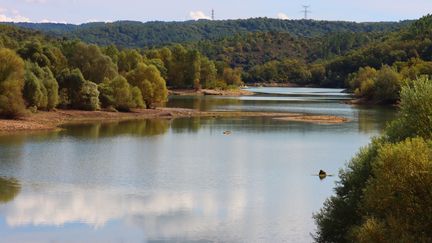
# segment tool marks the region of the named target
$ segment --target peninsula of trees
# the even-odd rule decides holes
[[[202,55],[199,51],[178,45],[157,49],[148,50],[124,49],[120,50],[113,45],[101,47],[93,44],[86,44],[77,40],[67,40],[51,38],[33,31],[23,30],[10,26],[0,25],[0,114],[4,117],[16,117],[22,115],[27,108],[32,111],[41,110],[50,110],[57,107],[87,110],[95,110],[103,108],[127,111],[132,108],[148,108],[167,101],[167,86],[186,88],[226,88],[230,86],[237,86],[241,84],[241,73],[239,69],[232,69],[222,62],[215,62]]]

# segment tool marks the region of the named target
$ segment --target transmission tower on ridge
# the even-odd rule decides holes
[[[308,19],[308,14],[312,12],[309,10],[310,6],[305,5],[301,6],[305,9],[302,11],[304,14],[304,19]]]
[[[213,13],[215,13],[213,8],[211,14],[211,19],[214,20],[215,20],[215,14]]]

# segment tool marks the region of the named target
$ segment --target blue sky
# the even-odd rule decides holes
[[[432,0],[310,0],[199,0],[183,0],[179,1],[169,0],[122,0],[118,1],[106,0],[0,0],[0,21],[62,22],[69,23],[80,23],[98,21],[135,20],[144,22],[153,20],[174,21],[181,21],[199,18],[208,18],[211,14],[211,8],[215,9],[215,19],[232,19],[256,17],[299,19],[303,16],[301,12],[302,5],[311,5],[311,12],[310,17],[314,19],[325,20],[344,20],[361,22],[370,21],[393,21],[418,18],[432,11]]]

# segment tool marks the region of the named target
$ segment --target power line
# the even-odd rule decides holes
[[[310,6],[304,5],[301,6],[305,9],[302,11],[304,14],[304,19],[308,19],[308,14],[312,12],[309,10]]]

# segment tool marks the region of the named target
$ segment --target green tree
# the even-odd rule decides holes
[[[162,77],[166,80],[168,77],[168,70],[164,63],[161,59],[155,58],[157,59],[146,59],[145,58],[144,63],[148,65],[152,65],[156,67],[159,71],[160,72]]]
[[[58,75],[57,79],[59,84],[60,94],[60,103],[62,107],[69,108],[77,108],[79,98],[81,89],[83,85],[86,81],[83,76],[79,69],[75,69],[71,70],[69,69],[65,69]]]
[[[183,46],[179,45],[175,45],[172,49],[171,52],[171,56],[170,61],[168,64],[168,85],[175,87],[185,87],[191,84],[188,84],[187,79],[186,81],[188,75],[187,74],[188,67],[186,66],[188,65],[187,60],[187,51]]]
[[[51,71],[48,67],[44,67],[43,70],[44,74],[43,79],[43,83],[45,88],[47,92],[47,107],[45,107],[49,110],[56,108],[56,107],[59,103],[59,86],[57,81],[54,77]]]
[[[80,109],[93,111],[98,109],[100,108],[99,99],[99,92],[96,84],[90,81],[85,81],[81,87],[78,98],[77,103],[75,106]]]
[[[394,142],[401,141],[407,138],[418,136],[428,139],[432,139],[432,81],[426,77],[420,77],[420,78],[404,85],[401,91],[400,111],[397,119],[390,124],[386,131],[386,135],[387,139]]]
[[[203,87],[208,88],[211,84],[215,82],[217,77],[217,70],[214,62],[205,57],[201,59],[200,78],[200,82]]]
[[[432,232],[430,228],[432,220],[432,189],[432,145],[421,138],[408,139],[400,143],[394,144],[388,144],[382,147],[378,152],[377,162],[373,164],[372,178],[369,181],[364,191],[364,196],[362,209],[363,223],[352,231],[357,242],[432,242]]]
[[[354,93],[357,97],[362,98],[372,99],[375,95],[375,81],[377,76],[377,72],[376,69],[369,67],[363,67],[365,68],[360,68],[358,72],[352,75],[351,76],[348,82],[350,87],[354,92]]]
[[[325,65],[321,64],[314,64],[310,66],[311,77],[311,81],[315,84],[320,84],[325,80],[326,76],[326,72]]]
[[[28,106],[37,108],[42,109],[47,107],[47,92],[45,87],[42,82],[37,75],[39,75],[42,71],[40,67],[36,63],[32,63],[26,62],[25,67],[26,65],[25,76],[25,83],[23,91],[23,96],[26,101]],[[35,75],[35,70],[37,72]]]
[[[103,55],[104,54],[110,57],[113,62],[118,65],[119,58],[120,52],[116,46],[112,44],[102,48]]]
[[[94,45],[88,45],[79,42],[73,45],[73,51],[70,52],[68,57],[69,63],[73,68],[79,68],[81,71],[85,79],[91,81],[95,83],[99,83],[103,82],[105,78],[111,79],[117,76],[117,69],[116,65],[112,62],[111,58],[107,56],[102,53],[98,46]]]
[[[23,44],[25,45],[16,52],[24,59],[29,60],[36,63],[40,66],[43,67],[52,65],[48,57],[44,54],[43,45],[37,40],[33,40]]]
[[[380,103],[394,103],[398,100],[402,82],[402,76],[398,73],[392,68],[388,66],[384,66],[378,71],[374,87],[375,85],[374,99]]]
[[[63,107],[80,109],[89,110],[94,110],[99,109],[99,92],[96,84],[90,81],[84,79],[83,75],[79,69],[70,70],[65,68],[60,74],[58,78],[59,85],[60,89],[60,102]]]
[[[127,80],[132,86],[136,86],[140,89],[145,103],[147,108],[153,107],[153,105],[162,103],[167,100],[168,92],[165,81],[161,76],[159,70],[155,66],[151,65],[149,66],[143,63],[138,64],[136,69],[133,70],[126,75]]]
[[[22,91],[24,87],[24,62],[16,53],[11,50],[3,48],[4,49],[0,49],[0,116],[11,118],[19,116],[23,114],[25,110],[24,100],[23,98]]]
[[[198,90],[201,89],[201,58],[200,53],[196,50],[189,50],[188,53],[187,59],[188,67],[186,80],[187,86],[191,85],[194,89]]]
[[[142,94],[138,88],[138,92],[133,90],[125,78],[121,76],[117,76],[117,77],[111,80],[106,80],[99,85],[100,96],[100,100],[103,107],[113,107],[118,110],[123,111],[129,111],[130,108],[143,107]]]
[[[59,100],[59,96],[58,92],[59,88],[57,81],[54,77],[51,71],[48,67],[40,68],[37,63],[31,63],[27,62],[26,65],[25,80],[25,84],[23,94],[26,100],[28,105],[36,108],[41,109],[50,110],[55,108],[58,104]]]
[[[135,50],[124,50],[119,53],[118,58],[118,68],[120,73],[125,73],[130,71],[136,68],[138,64],[142,62],[144,60],[143,59],[142,55]]]
[[[289,77],[286,79],[290,82],[304,84],[310,81],[311,79],[311,73],[308,68],[306,64],[302,61],[295,59],[284,59],[280,64],[279,70],[280,70],[286,74],[284,76]]]
[[[222,79],[227,83],[225,84],[231,85],[238,86],[242,85],[241,73],[242,73],[241,69],[237,68],[235,69],[229,68],[225,68],[223,73],[223,77]]]

